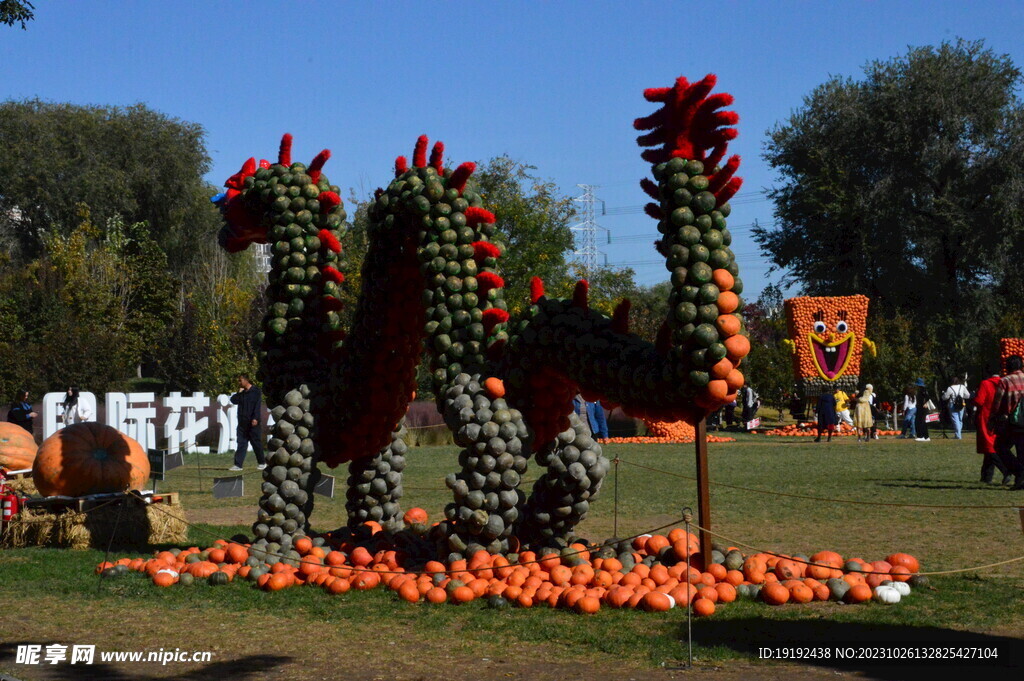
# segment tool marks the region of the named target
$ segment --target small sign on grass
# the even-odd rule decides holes
[[[330,498],[334,498],[335,482],[335,476],[325,475],[315,484],[313,492],[315,493]]]
[[[213,478],[213,494],[214,498],[218,499],[234,497],[242,497],[244,494],[244,481],[242,475],[237,476]]]

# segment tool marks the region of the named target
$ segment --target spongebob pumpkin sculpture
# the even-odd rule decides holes
[[[863,351],[867,350],[873,357],[876,351],[875,344],[865,336],[869,299],[862,295],[837,297],[799,297],[786,300],[784,304],[789,337],[786,342],[792,351],[793,366],[798,386],[805,397],[815,397],[823,393],[839,390],[850,392],[856,389],[859,379]]]

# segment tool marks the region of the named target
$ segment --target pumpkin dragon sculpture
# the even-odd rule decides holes
[[[712,94],[715,75],[693,83],[681,77],[670,87],[645,90],[645,98],[661,108],[634,123],[655,179],[640,184],[654,200],[646,209],[663,236],[655,243],[672,275],[669,313],[653,345],[628,332],[629,302],[624,301],[610,318],[588,308],[587,283],[581,280],[568,301],[549,298],[540,279],[531,281],[532,306],[518,319],[509,318],[498,264],[506,246],[496,238],[495,218],[469,184],[474,163],[445,168],[441,142],[429,149],[426,136],[417,140],[411,163],[399,156],[390,185],[377,191],[369,210],[369,248],[362,266],[362,286],[351,329],[341,329],[339,294],[345,284],[342,245],[346,216],[338,191],[321,171],[330,154],[325,149],[307,166],[291,161],[291,135],[284,135],[276,164],[250,159],[226,182],[227,192],[217,199],[225,220],[219,242],[232,253],[256,243],[272,243],[266,315],[257,339],[261,381],[274,417],[253,549],[290,555],[292,540],[308,533],[319,464],[349,464],[347,507],[350,529],[374,520],[388,531],[401,528],[401,473],[405,465],[404,414],[414,393],[416,368],[424,346],[428,352],[437,405],[460,447],[460,470],[445,479],[455,498],[429,536],[438,555],[507,551],[519,544],[565,544],[595,497],[610,466],[586,424],[573,413],[572,397],[578,392],[619,405],[638,417],[695,423],[733,398],[744,378],[737,368],[749,349],[738,312],[742,290],[726,224],[730,200],[740,186],[737,155],[720,166],[738,120],[729,94]],[[546,469],[528,496],[519,486],[530,455]]]

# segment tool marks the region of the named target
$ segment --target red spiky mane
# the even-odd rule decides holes
[[[702,162],[710,181],[709,189],[722,205],[735,195],[742,183],[742,179],[733,176],[739,166],[740,158],[734,155],[717,172],[713,171],[726,155],[729,141],[737,136],[735,125],[739,119],[735,112],[720,110],[733,103],[733,96],[727,93],[710,94],[717,81],[715,74],[709,74],[699,81],[691,83],[684,77],[678,78],[672,87],[646,89],[644,95],[648,101],[661,103],[662,107],[650,115],[635,119],[634,129],[651,131],[637,137],[640,147],[650,147],[642,152],[641,157],[654,164],[663,163],[675,157]],[[653,198],[658,199],[657,186],[645,179],[640,186]]]

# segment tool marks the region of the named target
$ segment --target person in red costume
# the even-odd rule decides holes
[[[994,472],[997,468],[1003,476],[1003,485],[1010,479],[1013,470],[1012,461],[1009,466],[997,452],[996,447],[996,434],[992,430],[989,424],[992,406],[996,390],[1000,381],[1000,376],[997,372],[980,382],[974,401],[978,409],[976,420],[977,424],[976,441],[976,452],[983,455],[981,474],[981,482],[992,485]]]

